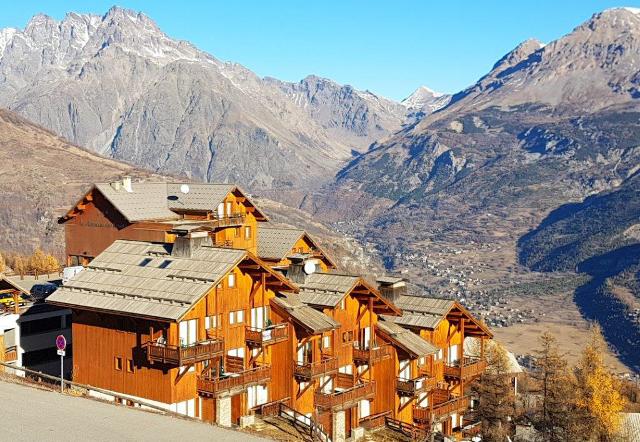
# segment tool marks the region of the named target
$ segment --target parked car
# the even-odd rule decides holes
[[[57,289],[58,285],[48,282],[36,284],[31,288],[30,295],[35,301],[39,301],[43,300]]]

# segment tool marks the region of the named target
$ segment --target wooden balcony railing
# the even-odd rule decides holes
[[[372,430],[386,426],[385,425],[385,418],[391,415],[391,410],[386,411],[375,414],[359,419],[359,426],[360,426],[367,430]]]
[[[271,345],[288,340],[289,336],[289,329],[288,324],[284,323],[264,329],[257,328],[246,326],[245,329],[245,339],[248,346],[253,347],[259,347]]]
[[[4,357],[4,362],[14,362],[18,360],[17,347],[13,346],[6,349],[5,348]]]
[[[376,363],[389,358],[392,356],[392,347],[389,345],[384,345],[367,348],[361,348],[359,343],[354,343],[353,354],[353,360],[356,365],[367,365]]]
[[[197,387],[198,393],[204,396],[214,396],[235,390],[240,391],[245,390],[249,387],[270,381],[271,377],[271,367],[266,365],[242,371],[238,373],[227,373],[226,376],[219,378],[207,376],[198,376],[197,383]]]
[[[447,364],[444,368],[444,373],[445,377],[467,380],[473,378],[480,376],[484,372],[487,367],[487,361],[477,358],[473,358],[465,357],[461,362],[459,361],[453,364]]]
[[[331,375],[337,373],[338,367],[338,360],[334,357],[329,357],[320,361],[304,364],[294,363],[294,376],[300,380],[304,381],[308,381],[324,376]]]
[[[342,391],[335,391],[331,393],[325,393],[321,391],[314,391],[314,401],[317,408],[328,410],[339,411],[348,409],[357,405],[361,400],[368,399],[372,399],[375,395],[375,382],[372,381],[363,383]]]
[[[415,397],[420,393],[428,391],[435,388],[437,385],[437,379],[432,377],[420,377],[412,379],[407,379],[399,377],[396,380],[396,389],[399,395]]]
[[[407,423],[401,421],[388,416],[384,418],[386,427],[392,430],[400,433],[408,437],[412,440],[425,440],[429,433],[426,429]]]
[[[216,340],[209,340],[197,342],[198,343],[182,346],[178,346],[159,343],[156,341],[151,341],[143,344],[143,348],[146,350],[147,358],[150,363],[158,362],[178,366],[182,366],[213,359],[224,354],[224,345],[221,338]]]
[[[239,226],[244,224],[245,220],[245,215],[240,213],[236,214],[226,215],[225,216],[213,218],[211,224],[212,228],[217,228],[233,226]]]
[[[433,411],[436,417],[445,416],[454,413],[463,411],[468,409],[470,405],[470,396],[463,396],[461,397],[453,398],[445,402],[433,405]]]
[[[221,248],[233,248],[233,241],[231,240],[219,240],[214,243],[215,248],[216,247]]]
[[[424,423],[429,423],[431,420],[431,413],[433,413],[434,420],[451,414],[463,412],[469,408],[470,404],[470,396],[464,396],[460,397],[456,397],[440,403],[436,403],[431,407],[423,407],[413,406],[413,418],[415,422]]]

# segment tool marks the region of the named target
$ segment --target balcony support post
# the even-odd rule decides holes
[[[345,442],[346,438],[346,415],[345,411],[336,411],[332,413],[332,438],[331,438],[333,442]]]
[[[215,398],[216,402],[216,424],[223,427],[232,427],[232,415],[231,396],[219,396]]]

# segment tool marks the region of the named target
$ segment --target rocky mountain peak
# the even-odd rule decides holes
[[[499,60],[494,65],[492,69],[493,73],[500,72],[510,67],[512,67],[525,60],[532,54],[545,46],[541,41],[532,38],[524,41],[518,45],[512,50],[506,54]]]
[[[417,112],[421,114],[430,114],[444,107],[449,103],[451,96],[433,90],[426,86],[421,86],[401,102],[410,112]]]

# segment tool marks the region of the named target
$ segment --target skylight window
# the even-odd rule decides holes
[[[168,267],[172,262],[171,260],[165,260],[159,265],[159,269],[160,268],[164,269]]]
[[[140,262],[139,266],[144,267],[145,267],[154,259],[150,258],[145,258]]]

